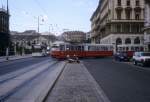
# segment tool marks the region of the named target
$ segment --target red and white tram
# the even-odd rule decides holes
[[[144,45],[138,45],[140,44],[136,45],[137,44],[131,45],[126,45],[128,44],[124,45],[118,45],[117,48],[119,52],[126,52],[128,56],[128,57],[132,57],[134,52],[143,51],[144,51],[144,47],[145,49]]]
[[[71,57],[75,56],[74,55],[78,57],[99,57],[112,56],[113,54],[113,45],[103,44],[78,44],[62,43],[54,43],[51,49],[51,56],[57,58],[61,59],[62,58],[66,58],[67,54],[68,55]]]

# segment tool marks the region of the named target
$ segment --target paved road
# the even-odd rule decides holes
[[[93,76],[101,87],[110,100],[112,102],[150,102],[150,70],[147,68],[142,69],[142,68],[128,63],[118,62],[113,61],[111,58],[103,58],[99,59],[89,59],[83,60],[85,65],[89,71]]]
[[[8,73],[11,72],[24,68],[26,68],[26,67],[40,62],[48,59],[53,60],[49,57],[30,57],[32,58],[28,58],[17,60],[16,60],[5,62],[0,63],[0,76]]]

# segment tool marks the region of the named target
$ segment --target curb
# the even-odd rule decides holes
[[[30,57],[25,57],[13,59],[6,60],[6,59],[5,57],[3,61],[0,61],[0,63],[7,62],[15,60],[23,59],[30,58],[33,56],[28,56]]]
[[[81,61],[81,65],[85,70],[87,74],[88,79],[91,80],[92,84],[93,82],[93,89],[95,89],[95,91],[100,95],[96,96],[100,99],[98,100],[102,100],[104,102],[111,102],[103,90],[98,84],[94,78],[91,74],[87,69],[83,63]]]
[[[43,92],[42,90],[42,94],[38,97],[36,98],[35,102],[45,102],[48,96],[51,92],[59,78],[64,70],[65,67],[67,63],[65,61],[64,64],[61,70],[57,76],[56,79],[53,80],[52,84],[45,88]]]

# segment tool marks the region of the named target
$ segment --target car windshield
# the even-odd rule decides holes
[[[147,53],[143,53],[140,55],[145,56],[150,56],[150,53],[148,51]]]

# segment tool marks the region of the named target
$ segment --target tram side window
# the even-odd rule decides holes
[[[126,51],[130,50],[129,49],[129,47],[126,47]]]
[[[135,47],[135,51],[139,51],[139,47]]]
[[[106,51],[108,51],[108,47],[107,46],[105,47]]]
[[[131,47],[131,51],[134,51],[134,47]]]
[[[68,51],[70,50],[70,46],[68,44],[66,47],[67,52]]]
[[[109,49],[105,46],[103,46],[102,49],[102,51],[107,51]]]
[[[97,45],[95,50],[98,51],[98,48]]]
[[[91,51],[91,47],[89,45],[88,47],[88,51]]]
[[[89,51],[92,51],[92,49],[90,45],[89,47]]]
[[[81,51],[84,51],[84,46],[81,46]]]
[[[101,51],[104,51],[104,47],[102,45],[101,47]]]
[[[77,46],[77,51],[82,51],[82,46]]]
[[[144,48],[142,47],[140,47],[140,51],[144,51]]]
[[[60,45],[60,49],[61,51],[65,51],[65,46],[64,45]]]
[[[74,47],[72,46],[70,46],[70,50],[73,51],[74,49]]]

